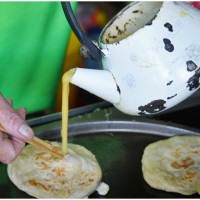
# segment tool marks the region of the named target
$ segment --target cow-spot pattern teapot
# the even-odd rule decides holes
[[[90,41],[82,32],[74,16],[69,3],[63,2],[62,6],[69,23],[82,44],[84,44],[93,59],[102,59],[103,70],[85,69],[77,68],[70,82],[114,104],[116,108],[125,113],[133,115],[155,114],[170,108],[181,102],[195,92],[199,88],[200,66],[200,11],[194,7],[184,2],[146,2],[134,2],[129,4],[114,17],[111,20],[102,31],[99,38],[99,46],[94,42]]]

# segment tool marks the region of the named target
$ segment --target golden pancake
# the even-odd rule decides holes
[[[8,174],[11,181],[21,190],[27,193],[32,196],[39,198],[82,198],[87,196],[94,192],[101,183],[102,173],[101,169],[95,157],[92,153],[82,146],[73,144],[68,144],[68,154],[63,158],[65,159],[60,159],[31,145],[27,145],[22,152],[15,161],[8,165]],[[56,147],[61,148],[61,143],[57,142],[50,142]]]
[[[191,195],[197,192],[200,194],[200,136],[176,136],[171,138],[164,140],[159,141],[151,144],[146,147],[142,159],[142,166],[143,176],[145,180],[151,187],[162,190],[179,193],[185,195]]]

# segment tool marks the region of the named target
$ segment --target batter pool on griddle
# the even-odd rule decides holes
[[[65,155],[67,154],[67,150],[68,136],[68,113],[69,95],[69,84],[76,70],[76,68],[74,68],[64,73],[64,75],[62,77],[62,127],[61,131],[62,141],[62,154]]]

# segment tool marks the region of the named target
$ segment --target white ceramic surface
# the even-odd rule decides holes
[[[106,100],[111,102],[121,111],[128,114],[134,115],[153,114],[158,113],[174,106],[188,97],[196,91],[199,86],[200,68],[200,11],[188,4],[183,2],[142,2],[132,3],[126,7],[111,20],[101,33],[99,39],[99,45],[105,55],[102,59],[104,71],[101,75],[97,69],[91,79],[90,69],[84,69],[85,74],[78,67],[72,79],[72,83],[93,93]]]

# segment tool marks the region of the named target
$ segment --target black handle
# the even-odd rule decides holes
[[[64,13],[67,20],[73,31],[79,40],[87,49],[92,59],[96,61],[101,61],[102,54],[100,50],[85,34],[82,30],[75,17],[73,11],[71,7],[70,2],[61,2]]]

